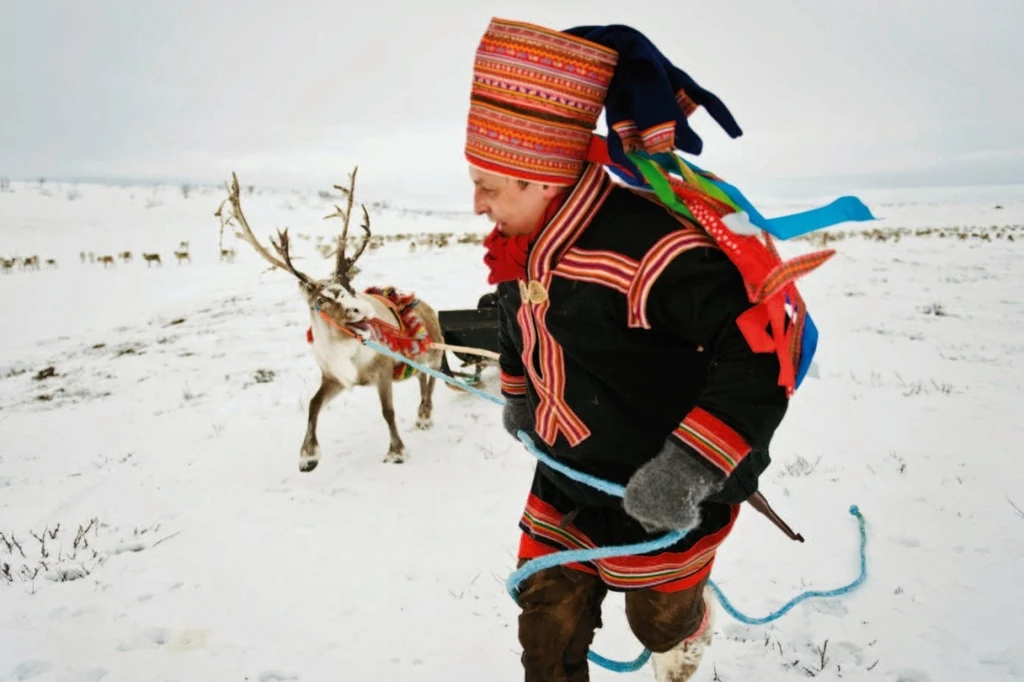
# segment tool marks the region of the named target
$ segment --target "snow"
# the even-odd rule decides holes
[[[398,426],[409,451],[404,465],[384,464],[388,434],[373,388],[345,392],[326,408],[318,428],[324,459],[311,474],[297,471],[307,405],[320,380],[304,337],[307,319],[293,279],[266,266],[245,244],[226,233],[239,255],[234,263],[219,263],[217,210],[223,188],[154,188],[16,183],[0,195],[0,256],[55,258],[58,265],[0,275],[0,564],[9,564],[10,579],[0,578],[0,680],[59,682],[210,680],[521,680],[515,606],[503,586],[515,563],[519,517],[535,461],[501,429],[499,407],[438,384],[432,429],[414,430],[419,387],[413,380],[395,387]],[[1024,438],[1019,406],[1024,368],[1024,191],[893,193],[870,205],[884,221],[830,229],[838,255],[800,284],[821,334],[816,370],[799,391],[773,444],[774,462],[762,481],[772,505],[808,542],[794,543],[748,508],[717,560],[713,578],[740,611],[762,617],[805,589],[832,589],[857,576],[858,525],[847,509],[857,503],[868,521],[868,582],[848,596],[805,602],[768,626],[746,626],[720,611],[713,644],[694,680],[1024,680],[1019,572],[1024,549],[1024,470],[1016,447]],[[487,289],[479,244],[457,242],[488,228],[473,216],[373,208],[373,230],[396,238],[363,255],[358,284],[390,284],[415,291],[437,309],[470,308]],[[318,237],[337,234],[330,201],[312,194],[257,189],[242,200],[259,238],[289,225],[301,267],[323,276],[332,266],[312,249]],[[612,594],[593,647],[604,656],[631,660],[641,649],[626,625],[621,596]],[[79,260],[79,252],[114,253],[131,249],[136,260],[109,268]],[[652,680],[650,669],[618,675],[594,666],[593,680]],[[819,248],[811,239],[781,244],[785,256]],[[177,265],[171,251],[189,240],[193,262]],[[160,251],[164,267],[146,267],[140,250]],[[449,245],[427,244],[430,233],[451,233]],[[496,370],[486,370],[485,389],[497,392]],[[418,235],[415,251],[399,235]]]

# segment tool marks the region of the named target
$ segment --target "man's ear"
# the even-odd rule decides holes
[[[553,199],[557,196],[563,191],[562,187],[547,184],[543,184],[541,187],[542,196],[546,199],[549,200]]]

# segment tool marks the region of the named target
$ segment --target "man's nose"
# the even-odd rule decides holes
[[[481,191],[479,188],[475,188],[474,192],[473,205],[474,213],[477,215],[481,215],[487,212],[488,208]]]

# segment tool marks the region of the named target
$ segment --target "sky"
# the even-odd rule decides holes
[[[395,1],[213,0],[0,0],[0,175],[13,179],[223,183],[235,170],[243,184],[331,189],[358,163],[361,197],[400,204],[469,205],[471,190],[462,149],[474,49],[492,16],[561,29],[583,24],[625,23],[645,33],[673,63],[726,102],[745,134],[733,141],[701,110],[690,121],[704,141],[704,153],[691,159],[755,195],[843,194],[867,186],[1024,183],[1024,58],[1016,31],[1024,24],[1023,0],[976,0],[944,3],[925,0],[647,0],[634,4],[604,0]]]

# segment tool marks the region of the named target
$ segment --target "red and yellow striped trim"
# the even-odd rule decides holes
[[[828,249],[798,256],[788,261],[779,263],[767,274],[759,286],[752,291],[753,301],[760,302],[770,298],[780,291],[788,284],[816,269],[836,254],[835,250]]]
[[[635,152],[643,150],[643,141],[635,121],[628,119],[624,119],[615,123],[611,126],[613,130],[619,137],[624,151],[628,153]]]
[[[693,114],[698,107],[697,103],[686,93],[684,89],[679,89],[676,94],[676,100],[684,114],[687,118]]]
[[[721,471],[728,477],[749,453],[751,448],[742,436],[716,417],[699,407],[694,407],[672,434]]]
[[[703,538],[685,552],[664,552],[654,555],[635,555],[594,560],[585,564],[571,563],[569,567],[600,576],[609,588],[621,590],[654,589],[663,592],[672,592],[692,587],[710,573],[717,550],[731,532],[739,513],[739,505],[732,505],[730,521],[724,528]],[[560,528],[561,515],[555,508],[531,494],[528,498],[520,523],[522,534],[518,554],[520,559],[531,559],[563,550],[594,549],[596,544],[572,524]]]
[[[641,133],[645,151],[650,154],[670,152],[675,148],[675,140],[676,122],[672,120],[645,129]]]
[[[674,259],[683,253],[695,248],[718,248],[713,240],[702,230],[691,228],[671,232],[659,240],[644,256],[629,287],[627,296],[628,308],[628,327],[648,329],[651,327],[647,314],[647,304],[650,293],[657,280]]]
[[[500,370],[500,389],[502,393],[508,396],[521,396],[526,394],[526,377],[508,374],[504,370]]]
[[[563,350],[547,329],[545,318],[551,304],[549,297],[539,303],[523,301],[517,316],[523,335],[524,344],[522,362],[539,397],[535,427],[537,435],[550,446],[557,440],[560,432],[573,448],[591,435],[590,430],[565,401],[566,375]],[[530,281],[538,283],[549,292],[554,275],[552,269],[561,257],[589,224],[614,187],[601,165],[589,164],[576,187],[550,222],[541,233],[531,251],[527,269]]]
[[[572,280],[603,285],[621,293],[626,294],[638,268],[638,262],[626,256],[612,251],[598,250],[585,250],[573,247],[560,260],[553,271],[556,275]]]

